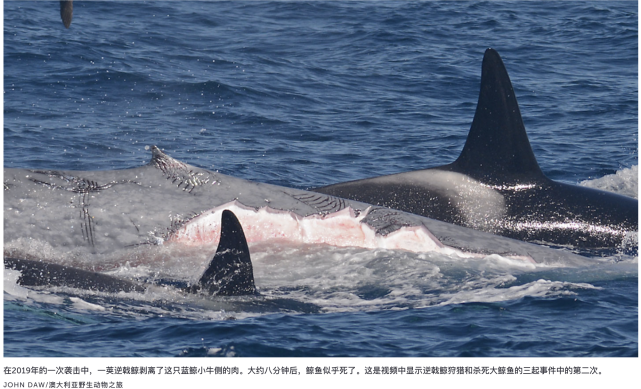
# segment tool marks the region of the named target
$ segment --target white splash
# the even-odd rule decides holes
[[[19,271],[8,269],[4,269],[3,278],[4,301],[20,301],[29,303],[35,301],[35,302],[51,304],[63,304],[65,298],[50,293],[46,291],[39,291],[23,287],[18,284],[18,280],[21,274]]]
[[[638,198],[638,165],[634,165],[629,168],[624,168],[618,171],[614,174],[609,175],[593,180],[587,180],[580,182],[580,185],[597,189],[608,191],[635,198]]]
[[[71,297],[69,298],[72,303],[73,303],[73,307],[78,310],[85,310],[104,311],[107,309],[106,308],[99,305],[93,304],[76,297]]]
[[[587,283],[578,283],[555,281],[542,279],[522,285],[513,286],[506,288],[498,287],[484,283],[469,290],[461,290],[449,296],[445,295],[440,296],[446,300],[437,305],[445,305],[466,303],[473,302],[493,302],[513,300],[528,296],[531,297],[544,297],[575,295],[572,289],[601,289]],[[506,282],[514,277],[506,275]]]

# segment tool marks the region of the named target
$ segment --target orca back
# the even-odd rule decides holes
[[[21,274],[16,282],[20,285],[27,286],[63,286],[86,290],[91,290],[110,293],[127,292],[142,292],[146,289],[139,284],[104,274],[84,270],[68,266],[32,260],[4,257],[5,268],[20,271]]]

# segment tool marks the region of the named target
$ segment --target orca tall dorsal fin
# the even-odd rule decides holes
[[[478,103],[469,134],[464,147],[458,159],[450,165],[453,170],[470,175],[477,179],[494,183],[503,183],[513,181],[531,181],[545,178],[536,160],[526,133],[517,101],[509,76],[501,58],[496,50],[490,48],[485,51],[482,67],[481,85]]]
[[[246,239],[241,225],[234,213],[228,210],[222,211],[220,241],[216,253],[200,279],[197,286],[208,293],[213,295],[232,296],[256,294],[251,259]]]

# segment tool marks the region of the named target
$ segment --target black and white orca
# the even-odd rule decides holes
[[[450,164],[433,168],[348,182],[312,189],[317,192],[400,210],[483,231],[525,241],[549,243],[594,252],[617,249],[629,241],[636,248],[638,225],[638,201],[632,198],[590,188],[556,182],[548,178],[540,169],[529,142],[514,91],[503,61],[495,49],[487,49],[483,59],[480,94],[476,111],[466,143],[458,159]]]

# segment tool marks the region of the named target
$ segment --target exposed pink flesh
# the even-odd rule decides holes
[[[225,209],[232,210],[242,225],[248,243],[265,242],[279,242],[325,244],[340,247],[351,247],[397,249],[418,252],[440,251],[445,247],[424,227],[404,227],[386,236],[378,235],[370,226],[360,221],[366,216],[367,210],[357,217],[351,207],[325,216],[317,215],[302,217],[291,212],[281,211],[266,207],[257,210],[245,207],[235,201],[212,209],[191,220],[170,235],[167,241],[190,245],[213,244],[219,241],[221,212]]]
[[[371,249],[383,249],[404,250],[417,253],[436,252],[464,257],[485,257],[485,255],[465,252],[444,245],[424,226],[403,227],[385,236],[377,234],[374,229],[362,221],[367,215],[369,209],[362,212],[357,217],[352,207],[327,215],[314,215],[303,217],[291,212],[264,207],[257,210],[233,201],[210,210],[194,218],[172,233],[167,240],[169,242],[183,244],[187,246],[213,245],[219,242],[221,214],[224,209],[231,210],[238,218],[243,228],[248,243],[271,242],[282,242],[292,244],[325,244],[338,247],[357,247]],[[531,263],[536,263],[530,256],[511,256],[509,257]]]

